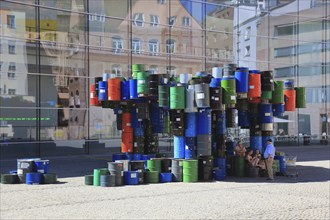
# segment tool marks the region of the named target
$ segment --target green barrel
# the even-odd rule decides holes
[[[275,104],[285,103],[284,102],[284,81],[274,81],[274,91],[272,93],[272,98],[271,102]]]
[[[19,183],[19,179],[17,174],[1,174],[1,183],[4,184],[14,184]]]
[[[221,86],[223,89],[223,104],[236,104],[236,82],[235,78],[223,78],[221,81]]]
[[[46,174],[42,174],[42,178],[41,183],[44,184],[53,184],[57,183],[57,174],[53,173],[48,173]]]
[[[198,160],[194,160],[190,159],[188,160],[184,160],[183,163],[183,182],[197,182],[198,180]]]
[[[172,86],[174,87],[170,87],[170,109],[184,109],[185,107],[185,87],[183,86]]]
[[[270,91],[262,91],[261,95],[261,99],[273,100],[272,99],[272,93],[274,92]]]
[[[160,172],[158,171],[147,171],[149,172],[144,172],[144,182],[147,183],[159,183],[159,176]]]
[[[85,185],[93,185],[93,175],[85,175]]]
[[[295,87],[296,93],[296,108],[306,108],[306,98],[305,87]]]
[[[244,177],[245,175],[245,161],[244,157],[235,157],[235,176],[240,177]]]
[[[139,96],[147,96],[149,92],[149,83],[148,79],[149,73],[144,71],[142,72],[137,72],[137,91]]]
[[[169,103],[170,87],[167,85],[159,85],[158,87],[159,103],[159,107],[169,107]]]
[[[145,65],[143,64],[133,64],[132,67],[132,72],[135,73],[140,72],[144,72],[145,70]]]
[[[100,176],[103,175],[107,175],[109,174],[109,170],[106,168],[101,168],[99,169],[94,169],[93,184],[95,186],[100,186]]]
[[[156,171],[161,172],[161,159],[155,158],[154,158],[150,160],[147,160],[147,168],[151,171]]]

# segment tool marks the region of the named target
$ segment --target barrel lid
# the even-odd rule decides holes
[[[250,70],[249,73],[256,74],[260,74],[260,71],[258,70]]]

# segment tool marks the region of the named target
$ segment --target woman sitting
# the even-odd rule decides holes
[[[256,149],[254,154],[253,157],[253,158],[257,158],[255,159],[256,161],[256,166],[260,168],[261,169],[266,169],[266,166],[264,160],[261,160],[261,153],[260,155],[259,150]]]

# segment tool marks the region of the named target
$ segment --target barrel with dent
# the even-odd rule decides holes
[[[170,109],[185,109],[185,87],[183,86],[172,86],[174,87],[170,87]]]
[[[197,182],[198,180],[198,160],[194,160],[190,159],[191,160],[184,160],[183,163],[183,182]]]

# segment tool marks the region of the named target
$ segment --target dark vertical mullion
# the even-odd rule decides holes
[[[84,146],[85,146],[85,153],[88,154],[90,153],[90,141],[89,143],[90,137],[90,119],[91,121],[90,112],[90,107],[89,92],[90,84],[89,82],[93,79],[90,79],[90,68],[89,49],[89,0],[86,0],[85,3],[85,11],[87,12],[87,16],[85,13],[85,28],[84,32],[85,42],[85,64],[86,76],[87,76],[86,80],[88,80],[87,97],[87,104],[88,102],[87,109],[87,134],[87,141]]]
[[[207,54],[206,51],[206,46],[207,38],[206,40],[207,35],[206,28],[207,24],[206,26],[206,0],[203,0],[202,6],[202,10],[203,10],[202,14],[203,22],[202,20],[203,28],[203,33],[204,37],[203,35],[204,41],[202,47],[204,47],[203,50],[203,54],[202,54],[204,58],[203,60],[203,64],[202,67],[205,71],[206,73],[206,69],[207,63],[206,65],[207,60],[206,55]]]
[[[300,5],[298,0],[297,3],[297,18],[296,25],[294,25],[295,43],[295,58],[294,63],[295,61],[294,70],[294,79],[297,83],[296,84],[297,88],[299,85],[299,72],[298,74],[299,68],[299,43],[300,45],[299,38],[299,33],[300,35],[299,29],[300,21],[299,17]],[[298,138],[297,137],[298,147],[300,144],[299,131],[300,127],[299,122],[299,114],[300,110],[298,107],[297,112],[295,112],[297,120],[297,132],[296,134]]]
[[[133,76],[132,68],[133,62],[132,44],[133,35],[132,18],[133,18],[132,11],[132,0],[127,0],[127,4],[129,16],[129,20],[127,29],[128,33],[127,35],[128,39],[128,44],[130,45],[127,45],[129,50],[128,59],[129,62],[128,66],[128,70],[131,77]]]
[[[169,77],[171,76],[171,69],[172,65],[171,54],[171,47],[168,54],[167,51],[167,40],[170,40],[168,41],[171,45],[172,38],[171,33],[170,21],[169,23],[171,15],[171,2],[172,0],[169,1],[168,10],[168,18],[167,22],[168,28],[168,32],[169,36],[165,38],[165,53],[167,53],[168,65],[168,67],[166,67],[166,70]],[[174,27],[174,24],[173,25]]]
[[[41,145],[40,141],[41,121],[40,123],[41,111],[40,109],[41,105],[40,106],[41,98],[41,91],[40,85],[41,87],[40,76],[41,70],[40,63],[41,57],[40,59],[41,54],[40,43],[41,45],[40,39],[41,41],[40,34],[40,9],[39,4],[40,6],[40,0],[35,0],[35,4],[37,5],[35,9],[36,17],[35,15],[36,23],[36,31],[38,34],[38,39],[36,43],[36,72],[39,73],[36,78],[36,119],[37,117],[36,124],[36,141],[37,141],[35,150],[36,152],[37,157],[41,157]]]

